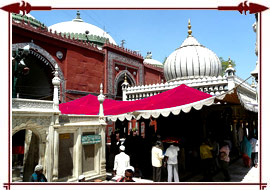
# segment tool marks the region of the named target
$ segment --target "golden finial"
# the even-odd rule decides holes
[[[229,56],[228,61],[228,68],[232,68],[231,60]]]
[[[188,25],[188,30],[189,28],[188,33],[190,37],[192,33],[191,27],[190,20],[189,18]]]
[[[124,78],[124,82],[127,83],[127,77],[125,72]]]
[[[76,19],[81,19],[80,16],[80,11],[77,11],[77,15]]]

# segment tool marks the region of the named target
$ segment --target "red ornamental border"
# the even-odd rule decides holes
[[[104,10],[109,9],[126,9],[130,10],[134,9],[138,10],[166,10],[170,9],[179,10],[209,10],[232,11],[238,11],[242,14],[244,12],[245,16],[247,11],[249,11],[249,14],[260,13],[270,8],[259,4],[254,3],[250,3],[247,6],[247,1],[242,2],[237,6],[220,6],[213,8],[184,8],[180,7],[162,8],[142,8],[138,7],[128,8],[59,8],[48,6],[32,6],[27,2],[23,1],[21,2],[11,4],[1,7],[1,9],[10,13],[14,13],[19,14],[21,11],[23,15],[30,13],[31,10],[56,10],[79,9],[97,9],[95,10],[102,9]],[[267,187],[267,183],[262,183],[261,160],[260,161],[260,183],[220,183],[216,184],[208,183],[195,183],[197,184],[182,183],[178,185],[259,185],[260,190],[265,190]],[[24,185],[20,183],[10,183],[10,173],[9,171],[8,179],[8,183],[3,183],[3,187],[9,190],[11,185]],[[177,185],[174,183],[157,183],[152,185]],[[57,185],[79,185],[76,183],[57,183]],[[112,183],[105,183],[107,184],[101,183],[93,183],[93,185],[112,185]],[[56,185],[53,183],[47,183],[47,185]],[[10,44],[10,30],[9,32],[9,46]],[[26,183],[29,185],[38,185],[31,183]],[[142,184],[135,184],[138,185],[149,185],[144,183]],[[260,58],[261,56],[261,46],[260,48]],[[10,169],[10,159],[8,164]],[[260,15],[260,24],[261,22],[261,13]],[[261,76],[260,78],[260,86],[261,84]],[[261,23],[260,25],[260,32],[261,30]],[[260,151],[260,158],[261,156],[261,149]],[[128,184],[121,184],[126,186]],[[113,184],[114,185],[120,185],[120,184]],[[261,85],[260,87],[260,93],[261,91]],[[9,130],[10,128],[10,122],[9,124]],[[10,26],[10,21],[8,23]],[[260,66],[260,71],[262,69]],[[259,64],[261,65],[261,61]],[[261,101],[260,106],[261,108]],[[260,118],[261,120],[261,113]],[[261,31],[260,34],[261,37]],[[260,127],[261,130],[261,124]],[[9,17],[10,19],[10,14]],[[261,146],[261,141],[260,144]],[[134,184],[129,184],[132,185]]]
[[[267,7],[259,4],[249,2],[249,5],[247,5],[247,1],[245,1],[238,4],[240,5],[237,6],[219,6],[216,8],[198,8],[201,9],[214,9],[224,11],[238,11],[242,14],[244,11],[245,15],[248,10],[250,15],[251,14],[262,12],[270,8]],[[29,3],[22,0],[22,2],[20,3],[15,3],[4,6],[1,9],[8,12],[12,13],[16,13],[19,14],[20,12],[20,10],[23,14],[23,15],[27,14],[32,10],[45,10],[68,9],[66,8],[53,8],[50,6],[31,6]],[[132,8],[120,8],[123,9],[164,9],[162,8],[141,8],[136,7]],[[194,8],[172,8],[175,9],[196,9]],[[93,8],[96,9],[115,9],[113,8]],[[71,8],[74,9],[88,9],[86,8]],[[164,8],[167,9],[171,9],[169,8]]]

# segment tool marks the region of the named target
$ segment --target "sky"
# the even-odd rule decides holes
[[[110,34],[117,44],[121,45],[121,40],[125,40],[125,47],[134,51],[138,49],[144,58],[148,51],[152,52],[152,58],[161,62],[172,53],[175,49],[179,47],[186,38],[188,34],[188,20],[191,19],[192,34],[201,44],[216,53],[217,57],[222,57],[226,61],[229,57],[236,62],[236,75],[245,80],[250,76],[250,72],[255,69],[257,58],[255,54],[255,49],[256,35],[252,27],[255,21],[255,16],[252,14],[243,15],[236,11],[199,10],[198,10],[80,10],[81,17],[83,21],[92,24],[101,28]],[[70,21],[76,17],[77,10],[54,10],[52,11],[31,11],[31,15],[49,27],[54,24],[61,22]],[[247,82],[252,83],[251,78]]]

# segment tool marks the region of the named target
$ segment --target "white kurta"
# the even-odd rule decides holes
[[[176,146],[172,145],[169,145],[171,146],[167,148],[165,155],[166,157],[167,155],[168,159],[167,163],[170,164],[178,164],[178,158],[177,160],[178,152],[179,150],[180,152],[180,148]]]
[[[120,153],[115,156],[114,165],[114,169],[112,170],[116,170],[116,175],[123,176],[125,175],[125,171],[128,166],[130,166],[130,157],[126,154],[123,152]]]
[[[161,149],[154,146],[152,149],[152,166],[157,167],[161,167],[162,165],[162,159],[165,157],[162,155],[162,151]]]

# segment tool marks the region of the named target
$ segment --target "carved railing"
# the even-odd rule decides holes
[[[85,122],[97,122],[97,124],[99,120],[99,116],[97,115],[75,115],[69,114],[71,115],[60,115],[59,119],[59,123],[62,124],[72,123]]]
[[[188,86],[199,90],[212,95],[218,95],[223,93],[227,91],[228,89],[228,82],[226,77],[222,77],[220,76],[218,77],[208,77],[196,79],[194,78],[187,79],[179,81],[173,81],[164,83],[148,85],[136,86],[127,88],[126,92],[127,98],[127,100],[136,100],[141,99],[152,96],[171,89],[176,87],[182,84],[184,84]]]
[[[52,111],[52,112],[54,111],[53,106],[53,101],[37,100],[29,99],[13,98],[12,101],[12,110],[15,111]]]

